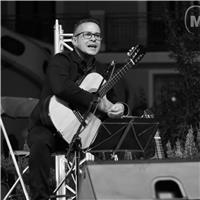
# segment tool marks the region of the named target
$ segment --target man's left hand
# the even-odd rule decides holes
[[[119,118],[123,116],[124,110],[124,105],[121,103],[115,103],[115,105],[114,103],[110,109],[109,109],[108,113],[107,113],[110,118]]]

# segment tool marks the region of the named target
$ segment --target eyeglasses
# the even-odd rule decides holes
[[[102,37],[100,33],[96,33],[86,32],[82,32],[75,35],[75,37],[76,37],[82,34],[84,39],[91,39],[92,37],[93,36],[94,36],[96,40],[101,41],[102,39]]]

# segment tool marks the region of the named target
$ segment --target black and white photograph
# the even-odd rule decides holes
[[[1,0],[1,116],[0,120],[1,130],[1,200],[200,200],[200,1],[152,1],[148,0],[108,1],[83,0],[31,1],[19,1]]]

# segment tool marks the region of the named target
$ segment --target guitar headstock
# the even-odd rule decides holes
[[[145,50],[143,46],[141,45],[136,45],[136,46],[131,48],[128,52],[127,55],[129,58],[129,59],[133,65],[137,64],[144,56],[145,54]]]

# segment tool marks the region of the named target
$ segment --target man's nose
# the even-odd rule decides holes
[[[94,34],[93,33],[90,39],[93,40],[97,41],[96,40],[96,38]]]

